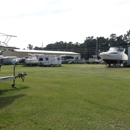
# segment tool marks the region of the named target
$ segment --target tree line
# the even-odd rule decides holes
[[[28,49],[40,50],[44,50],[59,51],[70,51],[80,53],[82,58],[88,59],[89,58],[93,56],[91,55],[94,55],[104,51],[107,51],[110,47],[117,46],[121,46],[125,48],[126,48],[126,52],[127,54],[127,49],[130,44],[130,29],[126,34],[118,36],[117,35],[113,33],[114,34],[111,34],[109,38],[99,37],[95,38],[92,36],[90,36],[86,37],[86,38],[83,43],[81,43],[75,42],[77,43],[67,42],[69,43],[61,41],[49,44],[45,47],[44,48],[42,47],[37,47],[37,46],[33,48],[34,47],[30,44],[28,45]]]

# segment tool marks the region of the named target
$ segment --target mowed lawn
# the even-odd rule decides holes
[[[16,89],[11,88],[12,81],[4,82],[0,82],[0,130],[129,130],[130,128],[130,68],[108,68],[104,65],[76,64],[67,64],[60,67],[26,67],[19,64],[16,68],[16,75],[20,72],[25,72],[28,74],[25,78],[24,82],[20,79],[16,79]],[[2,66],[0,73],[1,78],[3,76],[12,75],[13,65],[8,66]]]

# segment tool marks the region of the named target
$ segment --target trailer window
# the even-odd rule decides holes
[[[57,59],[58,60],[60,60],[59,56]]]
[[[74,57],[72,56],[62,56],[61,59],[64,60],[74,59]]]
[[[43,61],[43,58],[39,58],[39,61]]]
[[[47,57],[44,59],[47,61],[50,59]]]

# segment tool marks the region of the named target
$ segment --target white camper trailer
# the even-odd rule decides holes
[[[62,60],[61,61],[61,56],[49,55],[39,55],[38,58],[38,65],[43,66],[57,66],[55,65],[61,66]]]

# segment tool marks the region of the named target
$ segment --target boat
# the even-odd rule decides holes
[[[29,55],[25,60],[25,64],[28,65],[38,65],[38,59],[37,55],[33,54],[29,54]]]
[[[10,57],[12,60],[12,58],[10,55],[8,58],[3,56],[2,53],[3,52],[7,49],[14,49],[17,47],[12,47],[7,45],[7,44],[11,37],[17,37],[12,35],[7,35],[3,33],[0,33],[0,36],[6,36],[6,38],[5,42],[2,42],[0,40],[0,70],[1,72],[1,68],[3,61],[3,60],[8,59],[7,62],[9,60],[10,62]],[[17,75],[15,75],[15,69],[16,65],[14,62],[13,72],[13,76],[8,76],[0,77],[0,82],[5,82],[9,80],[13,80],[13,84],[11,85],[13,89],[14,88],[17,86],[15,86],[15,82],[16,78],[21,78],[22,80],[23,81],[24,81],[24,77],[27,75],[24,71],[24,73],[20,73]],[[2,43],[4,44],[2,46],[1,42]]]
[[[101,59],[99,59],[98,60],[97,55],[91,55],[94,57],[90,58],[89,57],[88,63],[93,64],[99,64],[101,61]]]
[[[103,52],[99,53],[100,58],[106,63],[109,64],[120,64],[128,60],[128,57],[125,53],[125,48],[121,47],[110,47],[110,48],[107,52]]]
[[[5,56],[7,57],[3,57],[2,60],[2,64],[5,65],[11,65],[13,60],[17,58],[16,56]]]
[[[7,59],[5,58],[8,58],[3,56],[3,52],[7,51],[8,50],[12,51],[14,49],[19,49],[16,47],[10,46],[9,47],[7,43],[8,43],[11,38],[12,37],[16,37],[16,36],[4,34],[5,33],[0,33],[0,36],[5,36],[6,37],[5,41],[0,41],[0,64],[3,64],[3,60]],[[8,63],[7,62],[7,64],[8,64]],[[9,62],[9,64],[10,64],[10,63]]]

